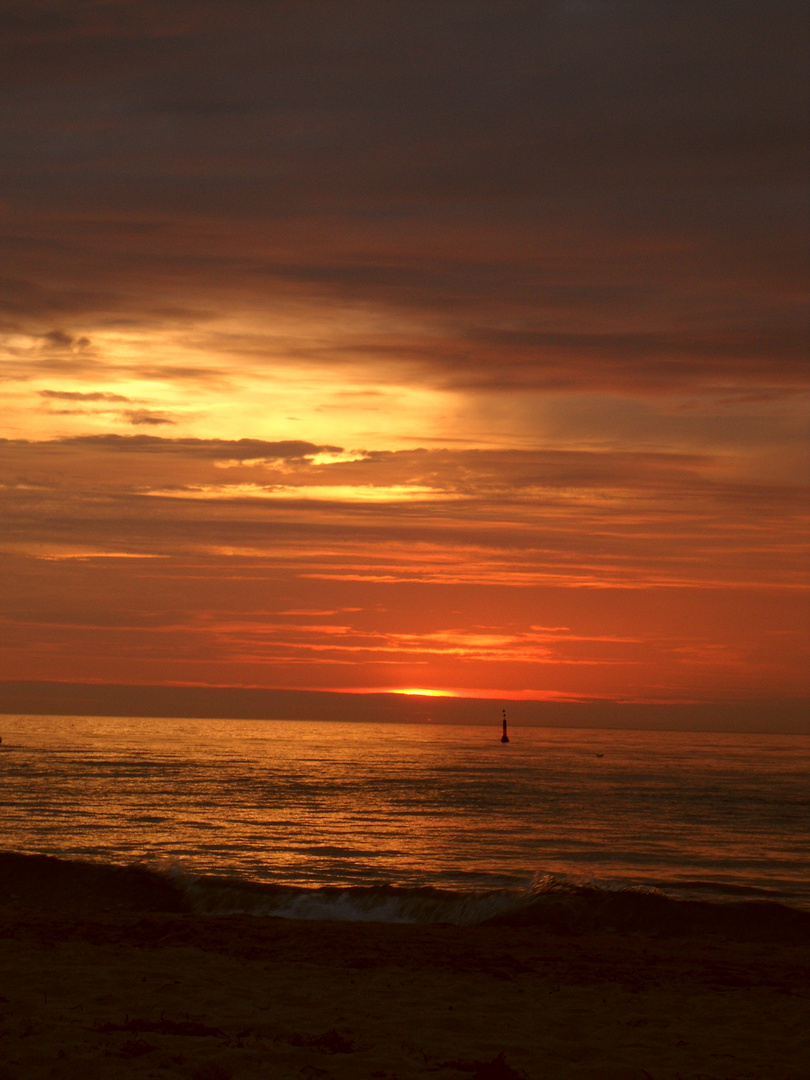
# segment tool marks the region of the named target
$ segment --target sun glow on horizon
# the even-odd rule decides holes
[[[412,696],[441,697],[456,697],[455,692],[447,690],[442,690],[418,688],[403,688],[401,689],[391,689],[382,692],[401,695]]]

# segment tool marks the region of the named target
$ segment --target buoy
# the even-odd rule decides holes
[[[507,733],[507,729],[506,714],[504,709],[503,712],[503,733],[500,741],[503,743],[507,743],[510,741]]]

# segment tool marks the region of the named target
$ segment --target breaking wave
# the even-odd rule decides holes
[[[740,939],[810,941],[810,913],[770,899],[693,900],[672,898],[658,888],[640,887],[615,888],[577,883],[551,876],[538,876],[529,888],[463,892],[427,887],[408,888],[391,885],[301,887],[236,878],[157,870],[144,865],[122,865],[56,858],[46,855],[0,852],[0,905],[59,913],[84,911],[159,912],[195,915],[245,915],[303,920],[357,921],[423,924],[447,923],[463,926],[521,926],[568,934],[602,932],[713,935]]]

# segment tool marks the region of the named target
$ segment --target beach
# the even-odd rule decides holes
[[[810,1072],[810,941],[805,933],[797,940],[729,940],[721,935],[553,931],[537,926],[454,926],[312,921],[170,912],[95,911],[90,906],[61,914],[20,906],[7,906],[0,916],[0,1079],[39,1078],[174,1077],[201,1080],[264,1078],[396,1078],[578,1080],[806,1080]]]

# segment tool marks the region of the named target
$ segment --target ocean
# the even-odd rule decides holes
[[[607,912],[609,922],[642,921],[679,900],[681,911],[810,909],[810,736],[514,728],[502,746],[499,727],[281,721],[5,716],[0,719],[0,901],[30,901],[33,890],[52,891],[49,903],[74,902],[87,890],[113,906],[141,901],[181,909],[307,918],[469,923],[523,918],[565,901],[569,909]]]

